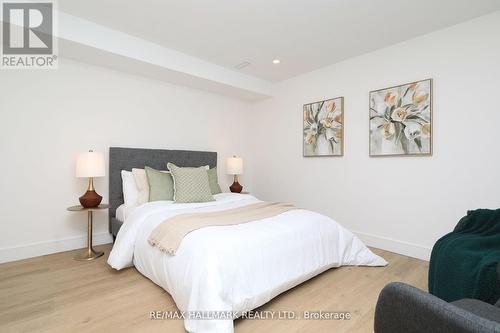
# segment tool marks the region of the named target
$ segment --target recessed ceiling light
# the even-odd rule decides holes
[[[279,59],[275,59],[271,62],[273,62],[273,64],[280,64],[281,61]]]

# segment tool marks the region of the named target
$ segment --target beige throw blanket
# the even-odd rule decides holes
[[[296,208],[292,204],[281,203],[261,202],[236,208],[213,212],[180,214],[172,217],[159,224],[151,233],[148,239],[149,243],[170,254],[174,255],[183,238],[189,233],[198,229],[211,226],[224,226],[240,224],[272,217]]]

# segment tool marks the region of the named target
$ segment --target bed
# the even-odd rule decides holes
[[[387,264],[385,260],[372,253],[357,237],[327,216],[302,209],[294,209],[273,217],[242,224],[227,226],[213,226],[195,230],[184,237],[175,255],[169,255],[152,246],[147,239],[153,229],[164,221],[179,214],[198,212],[211,212],[231,209],[260,202],[257,198],[247,194],[222,193],[215,195],[214,202],[180,204],[169,201],[149,202],[138,207],[128,214],[124,222],[116,218],[116,210],[123,202],[121,195],[120,171],[148,165],[161,169],[168,161],[183,166],[216,166],[217,156],[215,152],[176,151],[120,148],[110,148],[110,230],[117,239],[108,259],[110,266],[118,270],[133,266],[142,274],[167,291],[173,298],[181,313],[187,331],[201,333],[233,333],[233,319],[264,304],[281,293],[333,267],[349,265],[383,266]]]

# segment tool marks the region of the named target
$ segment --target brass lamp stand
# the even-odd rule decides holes
[[[68,211],[81,212],[87,212],[88,216],[87,235],[87,248],[79,253],[74,257],[74,260],[83,261],[88,261],[93,260],[103,255],[105,253],[98,251],[94,250],[92,245],[93,227],[93,212],[95,211],[108,209],[110,205],[102,204],[97,207],[93,208],[85,208],[79,205],[77,206],[68,207]]]

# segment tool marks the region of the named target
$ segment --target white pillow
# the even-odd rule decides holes
[[[124,202],[124,206],[137,206],[138,203],[139,193],[133,173],[129,171],[123,170],[121,171]]]
[[[149,184],[146,173],[144,169],[133,168],[132,171],[133,177],[135,180],[135,184],[138,191],[138,195],[137,204],[141,205],[149,201]]]

